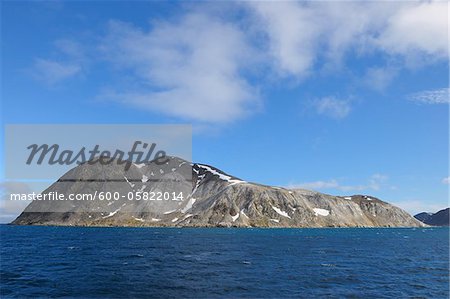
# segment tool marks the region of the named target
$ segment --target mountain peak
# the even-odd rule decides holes
[[[12,224],[104,226],[180,226],[209,227],[213,226],[260,227],[367,227],[390,226],[422,226],[422,224],[404,211],[369,195],[333,196],[302,189],[293,190],[250,183],[210,165],[199,163],[192,163],[176,157],[170,157],[164,165],[153,161],[143,164],[133,164],[127,172],[122,167],[110,166],[100,167],[87,164],[76,167],[68,172],[46,190],[42,194],[58,193],[68,197],[72,194],[87,194],[91,196],[101,194],[113,194],[114,200],[71,201],[51,202],[33,201]]]

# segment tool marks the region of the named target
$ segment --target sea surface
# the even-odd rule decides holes
[[[93,228],[17,226],[1,225],[0,298],[20,297],[137,298],[238,298],[242,297],[263,298],[305,297],[398,298],[410,297],[449,298],[449,228],[405,229],[232,229],[150,228]]]

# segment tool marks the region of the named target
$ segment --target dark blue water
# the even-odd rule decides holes
[[[104,228],[26,227],[1,225],[1,297],[50,297],[113,298],[156,297],[163,298],[186,297],[273,297],[410,297],[449,298],[449,228],[415,229],[181,229],[159,228]]]

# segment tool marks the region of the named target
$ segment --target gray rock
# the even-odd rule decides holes
[[[64,194],[93,194],[100,192],[116,192],[122,196],[116,201],[34,201],[11,223],[21,225],[63,225],[86,226],[167,226],[190,227],[419,227],[425,225],[401,209],[374,197],[362,195],[342,196],[334,196],[301,189],[293,190],[247,182],[204,164],[193,164],[173,156],[166,165],[158,165],[154,161],[144,165],[133,165],[126,173],[122,166],[116,164],[102,165],[96,164],[92,165],[84,164],[72,169],[42,193],[58,192]],[[182,191],[183,201],[163,200],[158,201],[142,200],[129,200],[126,196],[140,192],[166,192],[178,194]]]

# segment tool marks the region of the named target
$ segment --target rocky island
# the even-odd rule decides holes
[[[334,196],[302,189],[291,189],[269,186],[248,182],[228,174],[210,165],[192,163],[176,157],[172,157],[162,165],[153,161],[146,164],[133,164],[126,172],[121,165],[112,163],[107,165],[83,163],[69,171],[41,194],[89,194],[97,198],[93,200],[83,201],[70,200],[60,201],[33,200],[27,207],[12,223],[18,225],[104,226],[156,226],[179,227],[420,227],[425,225],[401,209],[377,198],[368,195]],[[163,198],[167,194],[175,200]],[[150,193],[157,198],[147,197]],[[103,198],[99,200],[99,194],[103,194]],[[143,194],[147,194],[144,200]]]

